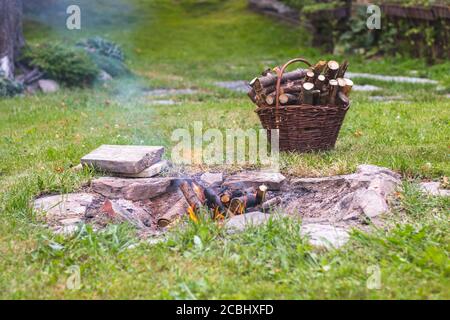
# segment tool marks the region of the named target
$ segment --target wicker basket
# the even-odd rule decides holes
[[[325,105],[296,105],[280,106],[279,99],[281,79],[286,67],[295,62],[301,62],[305,63],[310,67],[310,63],[302,58],[298,58],[289,61],[277,72],[276,99],[275,107],[267,105],[259,105],[255,111],[258,115],[264,129],[267,129],[269,142],[271,139],[271,130],[275,129],[279,129],[279,143],[280,151],[289,151],[304,152],[329,150],[334,148],[341,126],[349,106]]]

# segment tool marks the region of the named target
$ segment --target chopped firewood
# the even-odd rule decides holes
[[[343,91],[346,96],[349,96],[350,93],[354,84],[353,81],[347,78],[344,78],[345,82],[345,86],[344,91]]]
[[[266,200],[265,199],[268,188],[266,185],[262,185],[258,187],[256,195],[256,199],[258,203],[262,203]]]
[[[284,105],[289,104],[296,104],[298,101],[298,97],[294,95],[285,93],[286,94],[281,94],[279,97],[279,102]]]
[[[247,94],[249,98],[250,98],[253,103],[256,103],[257,101],[257,95],[255,91],[253,90],[255,89],[251,89]]]
[[[320,95],[321,91],[319,90],[314,90],[312,91],[313,99],[313,105],[319,105],[320,103]]]
[[[336,76],[339,70],[339,63],[338,63],[335,61],[329,61],[327,64],[327,65],[324,72],[325,77],[329,80],[334,79],[336,79]]]
[[[198,197],[198,196],[191,186],[191,185],[188,181],[184,181],[180,184],[179,188],[183,194],[190,207],[196,212],[203,206],[203,204]]]
[[[325,84],[325,81],[326,79],[324,75],[319,75],[315,81],[314,85],[316,89],[321,90],[322,90]]]
[[[329,81],[329,89],[328,104],[333,105],[335,104],[335,101],[338,90],[338,81],[333,79]]]
[[[187,212],[188,206],[187,201],[183,198],[182,198],[176,202],[162,217],[158,219],[157,223],[158,227],[162,228],[166,228],[167,227],[171,224],[178,218],[180,217],[180,214],[184,214]]]
[[[338,83],[338,92],[341,92],[345,90],[346,83],[344,79],[342,78],[338,78],[336,79]]]
[[[346,96],[344,92],[339,92],[337,96],[337,104],[340,106],[348,106],[349,104],[349,98]]]
[[[314,73],[318,76],[319,75],[322,73],[326,66],[327,65],[327,61],[319,61],[313,68]]]
[[[353,82],[349,79],[344,78],[346,72],[348,68],[348,61],[343,61],[341,65],[332,59],[331,61],[320,61],[308,69],[299,69],[289,72],[283,74],[278,91],[276,87],[278,75],[282,67],[275,67],[270,73],[267,69],[262,76],[254,79],[249,83],[252,88],[248,93],[250,99],[256,104],[261,107],[275,106],[277,98],[281,106],[306,104],[313,105],[333,105],[337,103],[341,104],[346,102],[338,98],[338,93],[343,92],[348,98],[353,86]]]
[[[302,98],[302,103],[304,104],[308,104],[312,105],[313,103],[313,96],[312,92],[314,87],[314,84],[309,82],[305,82],[303,85],[302,90],[302,94],[301,92]]]
[[[312,84],[315,80],[315,74],[312,70],[308,70],[306,73],[305,81],[308,82],[312,82]]]
[[[342,78],[344,77],[349,65],[348,61],[346,59],[341,65],[339,68],[339,70],[336,76],[338,78]]]
[[[263,203],[261,206],[262,211],[264,212],[272,210],[277,206],[281,204],[282,200],[282,198],[280,197],[275,197]]]
[[[263,89],[261,88],[269,87],[275,85],[278,77],[271,74],[265,76],[257,78],[253,83],[253,86],[257,91]],[[305,70],[301,69],[298,69],[293,71],[285,73],[282,77],[281,82],[282,83],[289,81],[297,80],[301,79],[305,77]]]

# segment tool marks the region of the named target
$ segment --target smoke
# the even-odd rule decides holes
[[[81,34],[90,34],[107,31],[113,29],[126,27],[130,27],[134,21],[134,9],[132,5],[124,0],[24,0],[24,14],[25,20],[36,22],[46,27],[59,34],[63,34],[68,36],[73,35],[73,31],[67,29],[66,22],[68,17],[67,8],[72,5],[76,5],[80,7],[81,11],[81,30],[77,30],[78,36]]]

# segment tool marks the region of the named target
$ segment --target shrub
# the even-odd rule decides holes
[[[100,37],[95,37],[78,42],[77,46],[84,48],[92,60],[97,66],[100,69],[104,70],[113,77],[118,77],[128,75],[130,74],[130,72],[124,63],[124,54],[119,45],[107,40]]]
[[[124,54],[122,50],[119,45],[118,45],[113,42],[107,40],[100,37],[90,38],[79,42],[77,45],[84,48],[88,51],[97,53],[102,55],[108,57],[116,59],[120,61],[124,61]]]
[[[22,84],[13,80],[8,79],[4,76],[3,72],[0,71],[0,97],[11,97],[16,95],[22,93],[24,89]]]
[[[78,48],[73,48],[61,43],[52,43],[43,45],[36,45],[25,49],[20,60],[28,65],[37,67],[44,73],[46,77],[56,80],[68,86],[82,86],[91,84],[95,80],[99,70],[95,64],[85,52]]]
[[[126,66],[119,60],[105,56],[95,52],[91,52],[89,53],[88,53],[93,62],[95,63],[98,68],[105,71],[113,77],[118,77],[128,75],[130,74],[130,72]]]

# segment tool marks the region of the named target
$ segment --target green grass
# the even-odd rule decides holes
[[[79,38],[100,33],[123,45],[128,57],[128,65],[142,78],[116,82],[90,90],[61,90],[58,94],[11,98],[0,101],[0,298],[256,298],[277,298],[436,299],[449,299],[448,221],[449,199],[423,197],[414,186],[415,179],[438,179],[449,175],[450,102],[429,85],[392,84],[367,80],[357,82],[381,86],[383,95],[402,95],[406,101],[388,104],[369,101],[369,96],[378,94],[355,93],[335,151],[304,155],[282,154],[282,172],[289,175],[313,176],[353,172],[358,164],[367,163],[389,167],[401,173],[407,181],[384,230],[375,230],[369,235],[355,231],[349,243],[342,250],[325,252],[311,247],[298,233],[299,222],[275,221],[262,228],[231,236],[213,224],[190,225],[184,230],[173,231],[167,242],[153,246],[142,244],[130,249],[138,240],[129,225],[111,226],[105,233],[94,233],[88,227],[74,237],[64,238],[52,234],[41,226],[27,204],[32,198],[41,193],[74,191],[96,174],[90,171],[72,172],[69,168],[79,163],[79,158],[100,144],[163,144],[170,154],[172,131],[177,128],[189,128],[193,121],[204,121],[204,128],[260,128],[259,121],[248,98],[211,86],[211,81],[250,79],[266,67],[282,63],[291,57],[302,55],[314,61],[322,57],[321,53],[307,47],[307,34],[304,30],[283,25],[245,10],[245,1],[209,1],[206,7],[194,6],[192,1],[168,1],[130,0],[130,9],[122,18],[131,23],[115,27],[107,24],[75,33],[64,33],[35,22],[26,24],[27,39],[31,42],[64,38],[71,44]],[[351,71],[407,75],[411,69],[438,81],[445,87],[449,85],[449,63],[426,67],[423,61],[395,58],[367,62],[358,57],[350,57]],[[141,88],[161,85],[199,88],[200,94],[174,98],[182,104],[175,106],[150,106]],[[77,291],[66,290],[67,269],[74,265],[80,266],[82,288]],[[367,267],[378,265],[382,274],[381,290],[367,290]]]

